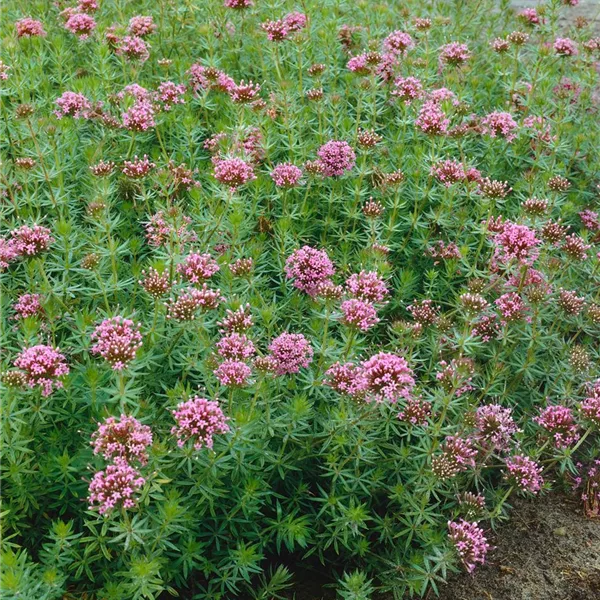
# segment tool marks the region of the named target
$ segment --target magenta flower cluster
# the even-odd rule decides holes
[[[194,395],[190,400],[179,403],[176,409],[171,411],[176,422],[171,431],[172,435],[176,436],[178,447],[184,447],[187,442],[191,441],[194,449],[199,450],[204,447],[212,449],[214,442],[213,437],[217,434],[226,434],[229,430],[228,419],[223,413],[217,401],[213,401]]]
[[[142,346],[142,336],[140,332],[141,325],[121,316],[115,316],[104,320],[98,325],[92,334],[92,339],[95,343],[91,349],[91,353],[99,355],[107,361],[115,371],[120,371],[126,368],[135,358],[137,352]]]
[[[24,381],[27,386],[31,388],[40,387],[42,396],[47,397],[55,390],[64,387],[61,378],[69,374],[70,370],[65,357],[58,349],[47,345],[40,344],[31,347],[25,348],[14,361],[14,366],[21,370],[24,375]]]

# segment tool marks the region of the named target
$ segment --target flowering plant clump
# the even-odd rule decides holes
[[[104,598],[133,600],[291,597],[307,568],[337,578],[340,596],[366,597],[433,597],[452,571],[471,571],[494,555],[485,537],[511,516],[512,494],[528,494],[533,501],[566,481],[589,516],[600,514],[600,348],[600,160],[598,106],[600,43],[591,21],[571,23],[573,0],[516,10],[492,0],[473,3],[433,2],[341,3],[337,0],[268,3],[245,0],[134,2],[83,0],[51,2],[4,0],[0,30],[0,200],[0,398],[2,524],[0,589],[10,598]]]

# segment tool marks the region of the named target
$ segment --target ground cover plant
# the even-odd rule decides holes
[[[342,598],[367,598],[379,591],[400,597],[435,593],[450,572],[476,569],[490,551],[489,532],[508,515],[512,494],[539,495],[563,481],[575,488],[589,517],[600,514],[598,338],[600,331],[597,70],[600,42],[584,19],[560,31],[557,17],[570,6],[553,1],[517,14],[504,2],[396,2],[201,0],[29,2],[5,1],[2,7],[0,80],[1,124],[2,554],[2,598],[273,598],[294,592],[299,567],[326,573]]]

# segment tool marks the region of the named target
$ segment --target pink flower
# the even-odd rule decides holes
[[[161,274],[155,268],[151,268],[147,271],[142,271],[143,279],[138,282],[144,288],[147,293],[155,299],[158,299],[167,293],[171,288],[171,286],[168,269]]]
[[[253,321],[250,311],[250,304],[242,305],[235,311],[228,309],[226,311],[226,315],[219,324],[221,333],[227,332],[228,333],[243,333],[252,327]]]
[[[257,97],[261,89],[260,85],[251,81],[245,82],[243,80],[233,86],[228,91],[229,95],[232,101],[237,104],[243,104],[251,102]]]
[[[94,165],[90,165],[90,170],[94,176],[99,177],[107,177],[113,172],[115,167],[115,162],[101,160]]]
[[[471,523],[462,519],[457,522],[448,522],[449,534],[449,538],[457,552],[462,562],[469,573],[473,571],[478,563],[483,564],[485,561],[486,555],[490,547],[482,530],[476,523]]]
[[[177,265],[177,272],[181,274],[185,280],[195,284],[208,279],[217,272],[219,271],[219,264],[214,260],[210,254],[204,254],[190,253],[181,264]]]
[[[248,8],[254,5],[253,4],[252,0],[224,0],[224,6],[231,9],[240,10]]]
[[[117,49],[117,53],[124,56],[131,61],[138,61],[143,64],[150,56],[148,44],[140,36],[125,36],[121,41]]]
[[[286,262],[285,268],[286,278],[294,280],[294,287],[303,291],[312,297],[318,296],[320,284],[329,281],[336,271],[331,261],[325,250],[318,250],[309,246],[305,246],[292,253]]]
[[[156,24],[154,24],[152,16],[144,16],[136,15],[129,20],[128,31],[131,36],[144,37],[153,33],[157,28]]]
[[[455,183],[469,180],[470,174],[463,164],[453,159],[447,159],[437,163],[431,167],[431,175],[435,177],[447,187],[451,187]]]
[[[293,374],[299,372],[301,368],[306,368],[312,362],[313,352],[309,341],[301,334],[295,334],[284,332],[272,341],[269,347],[270,356],[275,360],[274,369],[277,375]]]
[[[382,278],[374,271],[363,271],[357,274],[353,274],[346,280],[346,290],[348,294],[358,299],[373,303],[381,303],[389,293],[387,286]]]
[[[235,81],[225,73],[213,67],[207,67],[197,64],[193,64],[187,72],[190,82],[190,86],[196,94],[201,90],[213,89],[217,91],[228,93],[236,86]]]
[[[482,133],[491,137],[504,137],[509,143],[516,138],[514,131],[518,129],[518,125],[514,120],[510,113],[497,111],[487,114],[481,121],[482,129]]]
[[[568,38],[557,38],[555,41],[553,46],[556,54],[560,56],[574,56],[578,54],[578,50],[576,42]]]
[[[558,303],[562,310],[568,315],[574,316],[579,315],[585,306],[586,302],[586,298],[577,296],[575,291],[572,291],[560,289]]]
[[[447,132],[450,121],[438,103],[430,100],[423,104],[415,121],[415,126],[425,133],[432,135],[443,135]]]
[[[115,507],[122,507],[126,509],[135,507],[137,503],[136,493],[144,486],[145,480],[136,469],[132,467],[123,459],[117,458],[114,464],[108,465],[104,471],[97,472],[90,483],[88,501],[90,510],[96,508],[93,504],[98,504],[98,510],[101,515],[111,512]]]
[[[158,247],[162,246],[170,242],[173,243],[178,241],[182,244],[193,242],[197,240],[197,236],[195,232],[190,229],[191,221],[189,217],[182,215],[173,216],[172,221],[167,223],[164,211],[159,211],[151,216],[149,222],[145,225],[146,233],[146,239],[151,246]]]
[[[507,459],[505,464],[507,469],[506,478],[514,485],[522,491],[527,491],[533,494],[537,494],[540,490],[544,482],[542,475],[542,467],[538,465],[535,461],[528,457],[523,455],[515,455]]]
[[[256,352],[256,348],[250,339],[246,335],[232,332],[217,342],[216,347],[219,355],[226,359],[243,360],[247,360],[253,356]]]
[[[361,300],[352,298],[341,303],[342,321],[345,325],[356,328],[362,331],[367,331],[377,324],[380,320],[377,316],[377,312],[375,308],[371,303]]]
[[[326,371],[323,383],[337,392],[341,394],[350,396],[356,398],[362,398],[366,392],[367,386],[367,381],[364,375],[364,371],[361,366],[355,365],[352,363],[347,363],[343,364],[336,362]]]
[[[579,215],[585,227],[591,231],[600,231],[600,224],[599,217],[598,213],[593,211],[589,209],[585,209],[579,213]]]
[[[137,460],[144,466],[148,460],[148,453],[147,448],[152,445],[153,437],[150,427],[142,424],[134,417],[121,414],[120,419],[110,416],[102,423],[98,423],[98,430],[92,434],[91,444],[95,455],[101,454],[107,460],[122,459],[128,463]]]
[[[251,369],[247,364],[242,361],[229,359],[221,363],[214,372],[221,385],[228,387],[242,387],[248,384],[248,381],[252,373]]]
[[[79,12],[92,13],[96,12],[99,8],[98,4],[96,0],[79,0],[77,5],[77,9]]]
[[[142,346],[142,336],[139,331],[141,325],[121,316],[104,319],[96,328],[92,334],[92,340],[96,342],[91,349],[91,353],[99,355],[107,361],[115,371],[120,371],[126,368],[130,362],[134,360],[137,352]]]
[[[166,303],[167,309],[167,319],[173,319],[179,321],[191,321],[196,319],[198,310],[203,312],[216,309],[224,299],[219,289],[213,290],[208,288],[204,283],[201,289],[193,288],[188,288],[181,293],[175,300],[171,300]]]
[[[366,382],[367,398],[376,402],[388,401],[395,404],[401,398],[408,399],[415,384],[412,371],[403,357],[390,353],[380,352],[361,364]]]
[[[15,23],[18,38],[25,37],[44,37],[47,35],[44,29],[42,22],[31,18],[32,17],[26,17],[19,20]]]
[[[147,155],[144,155],[141,159],[136,155],[132,161],[123,161],[122,173],[133,179],[139,179],[148,175],[149,173],[156,165],[150,161]]]
[[[581,237],[575,234],[571,234],[566,236],[562,246],[563,251],[572,259],[582,261],[587,258],[587,252],[591,247],[591,245],[585,243]]]
[[[14,318],[16,319],[20,318],[22,319],[42,314],[44,312],[40,301],[42,297],[38,294],[23,294],[18,298],[17,302],[14,303],[13,308],[16,314]]]
[[[579,439],[578,426],[574,419],[573,411],[569,407],[558,405],[553,405],[545,408],[540,414],[540,416],[532,419],[538,424],[545,429],[553,438],[555,447],[559,449],[563,449],[573,444]]]
[[[8,80],[9,74],[8,72],[10,71],[11,67],[3,62],[4,61],[0,60],[0,81],[4,81]]]
[[[527,309],[520,295],[516,292],[508,292],[499,297],[495,302],[499,310],[503,320],[502,322],[504,326],[508,323],[520,320],[523,318]]]
[[[518,13],[517,16],[526,23],[533,26],[541,23],[541,20],[535,8],[526,8]]]
[[[407,307],[407,309],[411,314],[414,320],[422,326],[433,325],[437,320],[439,307],[434,305],[431,299],[423,299],[425,300],[415,302]]]
[[[405,105],[410,105],[415,100],[421,97],[423,93],[423,86],[420,80],[414,77],[397,77],[394,81],[394,88],[390,94],[394,96],[405,103]]]
[[[457,42],[452,42],[441,47],[440,60],[441,64],[456,65],[460,65],[466,62],[471,56],[470,52],[467,45]]]
[[[332,140],[321,146],[318,151],[319,163],[322,168],[322,174],[326,177],[342,176],[347,171],[351,171],[355,164],[356,156],[353,150],[346,141],[338,141]]]
[[[20,255],[14,242],[12,239],[8,239],[0,238],[0,272],[8,268],[11,262],[13,262],[18,259]]]
[[[484,443],[488,443],[498,450],[507,450],[513,441],[513,435],[519,431],[512,417],[512,410],[509,408],[505,408],[497,404],[490,404],[479,407],[476,412],[475,419],[475,424],[477,431],[477,438]]]
[[[54,240],[49,229],[39,225],[34,225],[31,227],[24,225],[12,231],[11,230],[12,241],[12,246],[19,256],[26,257],[31,257],[36,256],[48,250]]]
[[[290,32],[288,25],[282,20],[277,20],[273,21],[268,21],[261,24],[261,28],[267,33],[267,36],[270,41],[278,42],[286,40]]]
[[[299,183],[303,173],[300,168],[290,163],[282,163],[275,166],[271,172],[271,177],[277,187],[289,188],[297,186]]]
[[[494,257],[503,263],[507,264],[513,261],[523,265],[533,264],[538,255],[538,247],[541,242],[536,238],[535,231],[524,225],[519,225],[505,220],[502,231],[494,236],[494,242],[496,246]]]
[[[408,49],[414,47],[414,42],[412,38],[408,33],[397,30],[394,31],[385,38],[383,45],[384,50],[393,54],[405,54]]]
[[[223,413],[217,401],[213,401],[194,395],[190,400],[180,403],[175,410],[171,411],[177,424],[171,430],[171,434],[177,436],[177,446],[182,447],[191,440],[196,451],[204,447],[212,449],[214,434],[226,434],[230,429],[227,423],[228,418]]]
[[[153,104],[146,100],[140,100],[135,102],[129,109],[122,113],[123,127],[130,131],[142,132],[147,130],[156,126],[154,118],[155,114],[155,110]]]
[[[283,20],[287,27],[290,33],[294,33],[300,31],[306,27],[308,21],[307,16],[303,13],[297,12],[293,12],[284,16]]]
[[[398,419],[414,426],[418,426],[427,427],[428,423],[428,419],[431,415],[431,403],[423,400],[420,398],[408,398],[403,409],[398,414]]]
[[[170,111],[173,106],[179,104],[185,104],[185,100],[183,97],[186,90],[185,86],[180,84],[178,85],[171,81],[161,82],[158,88],[156,95],[157,99],[163,104],[163,110]]]
[[[214,177],[221,183],[228,186],[232,191],[252,180],[256,179],[252,166],[247,162],[240,158],[217,158],[213,160],[214,168]]]
[[[60,119],[67,116],[73,117],[77,119],[82,118],[87,118],[88,112],[91,108],[91,104],[87,98],[82,94],[69,91],[65,91],[55,102],[58,107],[54,114]]]
[[[580,411],[583,418],[596,426],[600,428],[600,380],[598,380],[592,387],[590,395],[580,403]]]
[[[456,436],[447,436],[441,447],[442,453],[432,458],[432,472],[441,479],[449,479],[470,468],[476,468],[475,459],[478,453],[471,438],[463,438]]]
[[[70,370],[64,355],[60,353],[58,348],[54,348],[46,345],[37,345],[23,350],[14,361],[14,366],[23,371],[25,376],[25,382],[28,387],[33,388],[37,386],[41,386],[41,394],[45,397],[49,396],[55,389],[59,389],[63,387],[63,383],[59,378],[69,374]]]
[[[97,26],[95,19],[89,15],[84,13],[75,13],[69,17],[63,27],[83,40],[87,39],[95,29]]]

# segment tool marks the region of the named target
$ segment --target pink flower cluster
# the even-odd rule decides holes
[[[146,238],[150,246],[159,247],[171,242],[179,241],[179,243],[184,244],[196,241],[197,237],[196,233],[190,228],[191,220],[188,216],[180,216],[168,215],[172,217],[172,222],[168,222],[164,211],[159,211],[151,216],[149,222],[145,225],[146,233]]]
[[[447,133],[450,122],[440,105],[438,101],[428,100],[422,106],[419,111],[419,115],[415,121],[415,126],[425,133],[431,135],[441,135]],[[444,161],[449,163],[454,161]],[[459,169],[463,169],[462,164]]]
[[[130,131],[141,132],[149,129],[155,127],[156,123],[154,118],[155,114],[154,108],[151,102],[146,99],[137,99],[132,106],[122,113],[123,127]]]
[[[70,116],[77,119],[82,118],[88,118],[88,112],[91,108],[91,104],[87,98],[82,94],[69,91],[65,91],[55,102],[58,107],[54,114],[60,119],[67,116]]]
[[[146,482],[138,471],[128,464],[124,459],[119,458],[112,464],[108,465],[104,471],[97,472],[90,483],[88,501],[90,510],[95,509],[98,503],[98,512],[102,515],[109,513],[115,508],[120,507],[126,509],[135,507],[137,502],[136,495]]]
[[[312,297],[318,296],[321,284],[325,283],[330,281],[335,272],[335,268],[326,251],[313,248],[306,245],[301,248],[293,252],[287,260],[285,266],[286,278],[294,280],[294,287],[303,291]]]
[[[144,16],[138,15],[133,17],[129,20],[128,31],[132,36],[145,37],[152,34],[157,29],[157,25],[153,23],[153,16]]]
[[[215,310],[224,299],[219,289],[214,290],[207,287],[206,282],[201,289],[193,288],[188,288],[182,291],[176,299],[171,299],[166,303],[167,309],[167,319],[173,319],[179,321],[187,321],[196,320],[198,310],[204,311]]]
[[[471,438],[463,438],[456,436],[448,436],[444,441],[441,448],[442,453],[432,458],[432,470],[435,475],[441,479],[449,479],[455,476],[459,473],[475,467],[475,459],[478,453]]]
[[[183,262],[177,266],[177,272],[187,281],[196,284],[208,279],[217,272],[219,271],[219,265],[210,254],[203,254],[191,253],[185,257]]]
[[[552,437],[556,448],[563,449],[568,447],[573,444],[579,439],[578,426],[575,421],[572,409],[568,407],[560,405],[552,405],[547,407],[541,412],[539,416],[533,419],[536,423],[545,429]]]
[[[12,247],[19,257],[32,257],[37,256],[48,250],[51,244],[54,240],[49,229],[39,225],[28,226],[24,225],[12,231],[11,230],[12,241],[11,239]]]
[[[194,395],[190,400],[180,403],[175,410],[171,411],[177,424],[171,429],[171,433],[177,437],[177,445],[182,448],[188,441],[192,441],[194,450],[199,450],[204,447],[212,449],[214,444],[213,435],[227,433],[230,429],[227,423],[228,418],[223,413],[217,401],[213,401]]]
[[[65,21],[64,28],[77,36],[80,40],[85,40],[90,36],[97,26],[95,19],[88,14],[84,13],[74,13]]]
[[[462,65],[472,56],[467,45],[459,42],[452,42],[445,45],[440,49],[440,54],[439,59],[441,64],[456,65]]]
[[[404,104],[408,106],[415,100],[421,97],[423,93],[423,86],[421,81],[414,77],[397,77],[394,81],[394,87],[390,94],[393,96],[404,102]]]
[[[132,161],[126,160],[123,163],[122,172],[128,177],[135,179],[141,179],[148,175],[151,170],[156,167],[155,163],[150,161],[147,155],[144,155],[141,159],[136,155]]]
[[[121,414],[120,419],[110,416],[102,423],[98,423],[98,428],[92,435],[91,443],[95,455],[101,454],[107,460],[116,460],[121,459],[129,463],[137,459],[144,466],[148,460],[148,453],[147,448],[152,445],[153,438],[151,429],[131,416]]]
[[[371,303],[357,298],[351,298],[351,299],[343,301],[340,308],[342,313],[342,322],[347,326],[356,328],[362,331],[367,331],[377,324],[380,320],[377,315],[377,311]]]
[[[126,36],[119,42],[116,53],[123,56],[130,61],[136,61],[143,63],[148,59],[150,54],[148,44],[144,39],[138,36]]]
[[[25,37],[44,37],[47,35],[44,29],[42,22],[29,17],[18,20],[15,24],[18,38]]]
[[[591,388],[590,395],[581,402],[580,409],[581,414],[584,419],[599,428],[600,428],[600,379]]]
[[[291,163],[281,163],[274,167],[270,174],[271,177],[277,187],[288,188],[294,187],[298,185],[302,177],[303,173],[301,169]]]
[[[155,268],[151,268],[147,271],[142,271],[143,279],[137,282],[143,287],[147,293],[155,299],[159,298],[166,294],[171,289],[171,285],[168,271],[166,269],[163,273],[159,273]]]
[[[403,357],[391,353],[381,352],[361,363],[362,371],[361,376],[364,377],[367,396],[367,400],[378,402],[388,401],[395,404],[400,398],[408,399],[415,384],[412,371]]]
[[[516,455],[506,459],[507,479],[520,490],[529,492],[533,494],[537,494],[543,486],[544,481],[542,475],[542,467],[529,457],[521,455]]]
[[[166,81],[160,83],[156,93],[156,99],[162,103],[162,109],[169,112],[174,105],[178,105],[185,104],[184,93],[185,95],[186,90],[185,86],[181,84],[176,84],[171,81]]]
[[[490,445],[496,449],[504,451],[508,449],[513,442],[513,437],[519,430],[512,416],[512,409],[503,407],[497,404],[482,405],[477,409],[475,417],[476,437],[485,445]]]
[[[309,342],[304,335],[284,332],[272,341],[269,346],[270,357],[273,361],[274,371],[277,375],[293,374],[299,372],[301,368],[306,368],[312,362],[313,350]]]
[[[451,187],[455,183],[465,181],[479,181],[481,178],[480,172],[473,168],[467,168],[461,163],[453,159],[447,159],[434,164],[431,168],[430,174],[435,177],[447,187]]]
[[[120,371],[126,368],[130,362],[134,360],[137,352],[142,347],[142,336],[139,330],[141,325],[121,316],[115,316],[104,320],[96,328],[92,334],[92,340],[96,342],[91,349],[91,353],[99,355],[107,361],[115,371]]]
[[[560,56],[574,56],[578,54],[578,50],[577,43],[571,39],[567,38],[557,38],[555,41],[553,46],[556,54]]]
[[[221,183],[228,186],[232,191],[241,186],[256,178],[252,165],[240,158],[235,157],[231,158],[221,158],[217,157],[213,159],[214,169],[214,177]]]
[[[504,137],[509,143],[516,138],[515,130],[518,130],[518,125],[510,113],[504,112],[492,112],[484,117],[481,121],[482,133],[491,137]]]
[[[307,24],[307,18],[305,14],[296,12],[287,15],[282,19],[274,21],[268,21],[261,24],[261,28],[266,32],[269,40],[277,42],[283,41],[287,39],[293,34],[305,28]]]
[[[512,261],[525,265],[530,264],[537,258],[538,252],[537,248],[541,242],[536,236],[535,231],[524,225],[519,225],[506,220],[503,224],[502,231],[494,236],[494,242],[496,246],[494,257],[502,262],[506,264]]]
[[[490,548],[482,529],[476,523],[472,523],[461,519],[459,522],[448,522],[449,534],[449,538],[465,567],[469,573],[473,571],[478,563],[483,564],[485,561],[487,553]]]
[[[241,305],[237,310],[233,311],[229,309],[226,310],[226,314],[222,321],[219,324],[221,333],[242,333],[250,329],[254,323],[250,311],[250,304]]]
[[[518,321],[524,318],[527,308],[520,295],[516,292],[507,292],[494,301],[502,318],[502,324],[505,325],[508,323]]]
[[[31,294],[27,293],[20,296],[13,306],[13,308],[16,314],[14,318],[26,318],[38,315],[43,313],[43,309],[41,303],[41,296],[38,294]]]
[[[70,370],[65,357],[58,349],[50,346],[40,344],[24,349],[14,361],[14,366],[24,372],[24,380],[27,386],[31,388],[40,386],[42,396],[47,397],[56,389],[63,388],[63,383],[60,378],[69,374]]]
[[[347,142],[341,141],[331,140],[320,147],[317,153],[321,172],[326,177],[331,177],[340,176],[354,167],[356,160],[356,156],[354,151]]]

